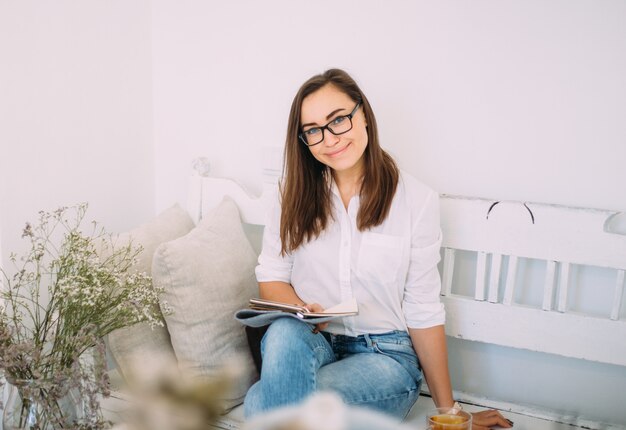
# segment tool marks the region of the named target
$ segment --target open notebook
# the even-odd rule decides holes
[[[263,299],[254,298],[249,300],[249,307],[252,309],[264,311],[279,311],[292,313],[303,319],[325,317],[341,317],[357,315],[358,313],[358,306],[356,300],[353,298],[320,312],[310,312],[303,306],[272,301]]]

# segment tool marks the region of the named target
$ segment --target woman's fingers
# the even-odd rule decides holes
[[[494,426],[506,428],[510,428],[513,426],[513,422],[507,419],[498,412],[500,411],[494,410],[479,411],[481,412],[472,413],[473,418],[472,423],[473,430],[485,430],[489,429]]]
[[[316,303],[311,303],[313,304],[308,304],[304,306],[311,312],[322,312],[324,309],[320,304]]]
[[[317,303],[311,303],[313,304],[308,304],[304,306],[311,312],[321,312],[325,309],[319,304]],[[329,323],[319,323],[321,324],[316,324],[314,329],[313,332],[316,333],[323,330],[327,328],[328,324]]]

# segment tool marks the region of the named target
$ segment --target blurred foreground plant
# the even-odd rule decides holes
[[[0,268],[0,368],[7,380],[19,393],[21,414],[28,413],[36,401],[40,423],[35,428],[70,428],[93,429],[106,427],[100,409],[99,398],[109,394],[109,383],[106,371],[103,337],[117,329],[145,321],[153,325],[163,325],[159,302],[160,290],[154,287],[150,277],[144,273],[136,273],[133,266],[141,249],[128,244],[119,245],[95,222],[91,223],[89,235],[80,230],[87,211],[86,203],[70,207],[64,207],[52,212],[40,212],[37,225],[26,224],[21,236],[29,242],[30,248],[22,257],[12,254],[10,259],[15,267],[13,275]],[[70,417],[60,407],[60,400],[72,391],[76,392],[80,414]],[[161,302],[160,306],[166,312],[170,311],[167,303]],[[10,406],[5,407],[5,419]]]
[[[122,414],[123,425],[115,428],[121,430],[210,430],[221,415],[227,412],[224,408],[224,395],[230,391],[232,381],[241,374],[237,362],[230,363],[209,376],[200,376],[181,371],[176,364],[158,355],[136,359],[128,378],[128,388],[131,400],[130,405]]]

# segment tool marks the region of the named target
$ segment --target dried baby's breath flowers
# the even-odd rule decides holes
[[[85,234],[82,230],[87,209],[86,203],[70,207],[64,207],[52,212],[40,212],[38,223],[34,225],[27,223],[21,236],[30,243],[30,248],[22,257],[12,254],[10,258],[15,268],[11,275],[1,268],[0,311],[0,370],[11,383],[23,391],[34,390],[36,395],[46,397],[45,405],[66,394],[66,390],[74,388],[80,392],[86,412],[82,423],[74,423],[77,428],[91,429],[104,428],[98,401],[99,396],[106,396],[109,390],[105,362],[105,352],[102,339],[112,331],[147,320],[152,326],[164,324],[158,300],[162,290],[153,285],[150,276],[132,269],[141,249],[130,244],[118,244],[95,223],[90,223],[90,233]],[[167,313],[168,305],[161,301],[161,306]]]

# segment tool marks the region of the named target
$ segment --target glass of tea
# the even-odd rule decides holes
[[[472,426],[472,415],[469,413],[460,409],[447,407],[443,408],[437,408],[430,411],[427,416],[429,427],[429,429],[436,430],[471,430]]]

